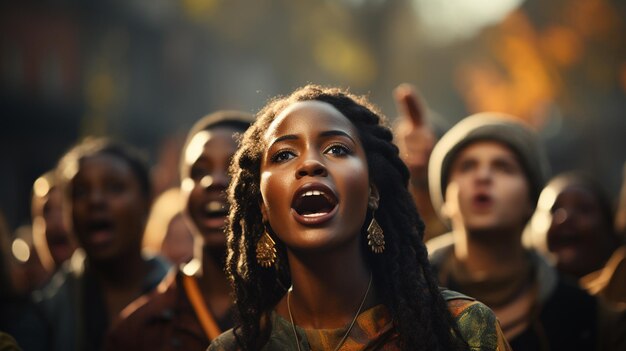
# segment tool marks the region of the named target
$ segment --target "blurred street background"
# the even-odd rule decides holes
[[[11,229],[28,222],[32,181],[54,167],[59,157],[74,143],[89,135],[110,136],[144,149],[153,167],[157,193],[177,183],[177,159],[183,135],[195,120],[216,109],[238,109],[254,113],[271,97],[309,83],[347,87],[355,93],[367,94],[392,121],[396,114],[391,92],[401,82],[415,83],[428,103],[431,121],[440,133],[468,114],[487,110],[508,112],[531,123],[540,133],[549,152],[553,173],[579,168],[596,175],[616,200],[626,159],[626,1],[614,0],[256,0],[56,0],[3,1],[0,8],[0,206]]]

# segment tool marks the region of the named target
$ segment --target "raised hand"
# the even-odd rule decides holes
[[[427,169],[429,158],[435,143],[435,136],[433,130],[428,122],[426,115],[426,110],[424,101],[419,96],[416,89],[413,85],[404,82],[394,89],[393,93],[396,103],[398,115],[394,128],[396,143],[400,150],[400,156],[411,172],[411,182],[413,186],[422,187],[427,187]]]

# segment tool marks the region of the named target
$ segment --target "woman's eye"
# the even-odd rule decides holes
[[[293,152],[285,150],[286,151],[280,151],[273,156],[272,158],[272,162],[278,162],[278,163],[286,161],[291,159],[295,157],[295,155]]]
[[[334,155],[341,156],[347,155],[351,153],[351,150],[345,146],[340,144],[335,144],[327,148],[326,153],[329,153]]]

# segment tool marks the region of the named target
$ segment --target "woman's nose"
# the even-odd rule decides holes
[[[307,176],[327,176],[327,170],[325,166],[318,160],[314,159],[310,159],[303,161],[296,173],[296,178],[298,179]]]

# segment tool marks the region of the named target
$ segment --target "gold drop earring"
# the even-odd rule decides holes
[[[367,237],[368,243],[373,253],[379,254],[383,252],[385,247],[384,233],[382,229],[376,220],[374,216],[375,210],[372,213],[372,219],[367,229]]]
[[[259,265],[265,268],[268,268],[274,265],[277,256],[276,253],[275,243],[268,232],[266,227],[263,234],[257,243],[256,250],[256,258]]]

